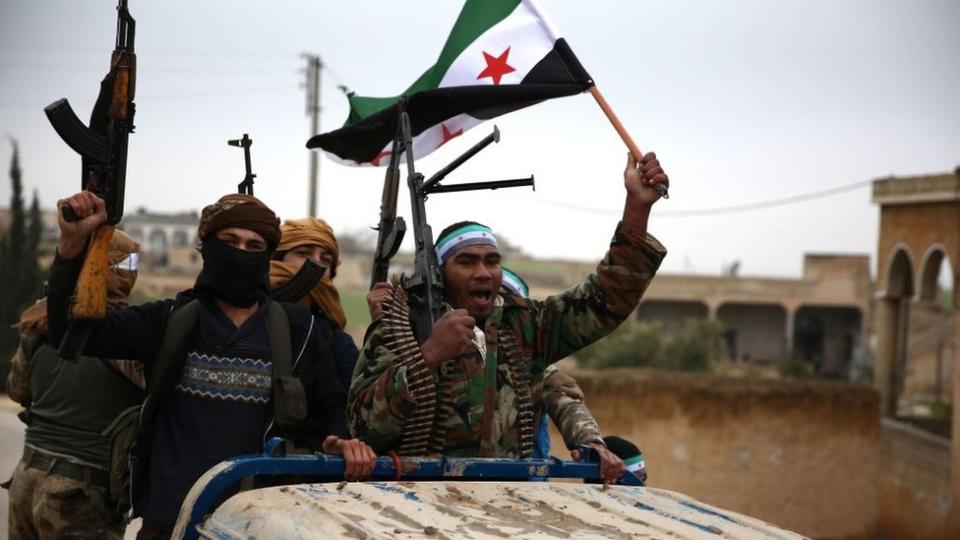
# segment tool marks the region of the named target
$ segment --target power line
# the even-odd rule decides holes
[[[252,70],[251,66],[247,65],[230,66],[216,65],[212,66],[206,64],[194,66],[148,66],[140,68],[141,73],[160,74],[216,73],[220,74],[231,73],[250,75]],[[87,71],[98,70],[107,71],[110,66],[103,63],[92,64],[27,62],[25,61],[15,62],[0,61],[0,68],[7,70],[34,71]],[[286,72],[290,68],[283,66],[276,67],[256,67],[257,74],[265,71],[280,72]]]
[[[228,92],[230,96],[243,96],[267,93],[277,93],[293,91],[289,84],[252,87],[241,87],[231,88],[227,93],[223,90],[177,92],[152,94],[148,93],[138,95],[137,102],[143,102],[162,101],[201,98],[224,97]],[[26,101],[16,102],[0,103],[0,109],[23,108],[27,109],[31,108],[42,109],[47,103]],[[78,102],[94,100],[97,96],[92,95],[77,97],[69,98]]]
[[[866,181],[860,181],[814,192],[770,200],[731,206],[675,211],[658,211],[656,215],[657,219],[667,217],[695,217],[728,214],[771,208],[827,197],[869,186],[873,183],[870,179]],[[620,214],[621,210],[604,209],[587,207],[569,203],[545,200],[527,197],[531,200],[543,204],[588,213],[607,216]]]
[[[140,46],[137,51],[138,55],[159,55],[197,57],[235,58],[246,59],[257,57],[270,58],[289,57],[294,59],[298,53],[283,51],[267,51],[209,50],[201,51],[185,49],[156,49]],[[78,47],[74,45],[42,44],[22,44],[7,42],[0,42],[0,51],[5,50],[32,52],[72,53],[106,55],[110,50],[99,47]]]

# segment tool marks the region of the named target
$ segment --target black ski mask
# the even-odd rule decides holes
[[[204,265],[196,281],[195,290],[200,293],[207,293],[233,306],[244,308],[254,305],[258,298],[258,290],[266,291],[271,251],[247,251],[234,248],[221,241],[214,233],[207,238],[203,239],[201,251]]]

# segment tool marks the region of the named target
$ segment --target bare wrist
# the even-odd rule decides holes
[[[443,360],[438,358],[435,350],[433,346],[433,342],[428,338],[421,347],[421,354],[426,365],[432,367],[440,364]]]
[[[625,227],[633,233],[641,237],[643,237],[647,232],[648,221],[652,207],[652,203],[640,200],[640,197],[628,196],[624,209],[622,218],[622,222]]]

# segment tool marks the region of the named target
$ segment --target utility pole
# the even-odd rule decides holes
[[[307,66],[305,70],[306,80],[304,86],[306,93],[306,114],[311,117],[310,137],[319,133],[320,97],[320,74],[322,67],[322,62],[319,55],[303,53],[302,57],[306,60]],[[316,208],[319,166],[318,151],[309,151],[309,180],[308,213],[309,217],[316,217],[317,213]]]

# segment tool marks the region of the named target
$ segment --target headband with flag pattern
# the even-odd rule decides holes
[[[529,289],[525,281],[518,275],[512,271],[502,266],[502,287],[519,296],[525,298],[529,296]]]
[[[447,257],[451,255],[459,249],[463,247],[474,245],[491,245],[497,248],[497,241],[495,236],[490,228],[480,224],[470,223],[450,231],[439,238],[436,243],[436,252],[439,264],[443,265]]]

